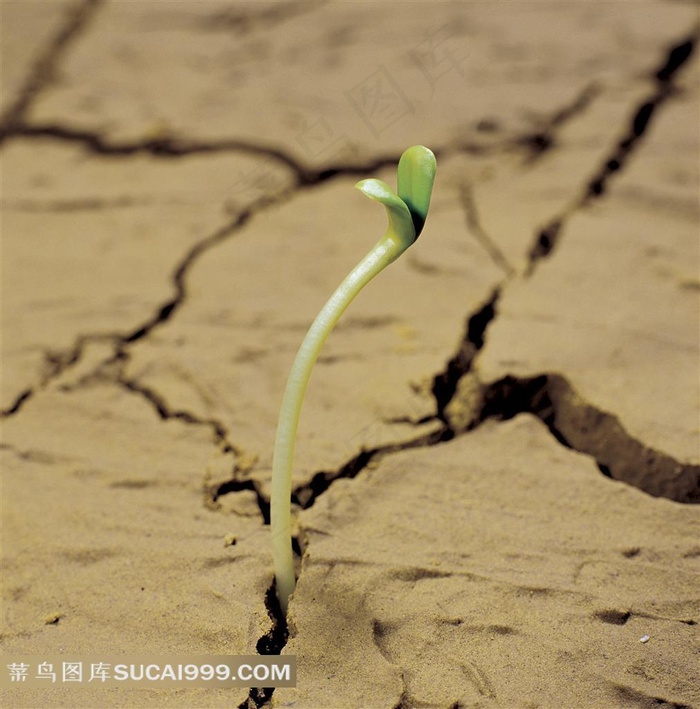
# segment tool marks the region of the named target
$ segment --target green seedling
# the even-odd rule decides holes
[[[348,275],[326,303],[312,324],[298,351],[289,376],[281,407],[273,456],[271,500],[271,528],[276,589],[281,607],[286,616],[290,596],[296,586],[291,536],[291,493],[293,454],[303,400],[313,366],[327,337],[343,313],[362,288],[414,243],[423,229],[429,206],[436,169],[435,155],[424,146],[413,146],[405,151],[400,159],[397,172],[397,194],[383,181],[376,179],[364,179],[355,186],[370,198],[384,205],[388,215],[388,227],[384,235]]]

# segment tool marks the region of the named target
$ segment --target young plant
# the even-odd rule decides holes
[[[417,239],[423,228],[428,211],[436,169],[436,158],[430,150],[422,146],[413,146],[405,151],[399,161],[397,173],[397,194],[383,181],[376,179],[364,179],[355,186],[370,198],[384,205],[388,215],[388,227],[386,233],[348,275],[326,303],[312,324],[298,351],[289,376],[280,411],[273,456],[271,502],[271,528],[276,589],[282,610],[286,614],[290,597],[296,585],[291,537],[291,494],[293,457],[296,435],[304,396],[313,366],[329,333],[354,298],[367,283],[403,253]]]

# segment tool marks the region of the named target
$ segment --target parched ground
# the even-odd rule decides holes
[[[289,654],[298,657],[297,688],[181,689],[5,688],[1,702],[8,707],[210,707],[327,709],[700,707],[700,435],[699,9],[695,2],[168,2],[2,1],[2,438],[3,664],[28,655]],[[413,143],[431,147],[439,162],[429,221],[418,242],[359,296],[328,341],[311,381],[299,434],[293,494],[300,579],[285,623],[274,600],[269,533],[269,476],[277,412],[289,367],[304,332],[327,296],[385,229],[385,212],[352,188],[357,180],[375,175],[393,183],[398,156]]]

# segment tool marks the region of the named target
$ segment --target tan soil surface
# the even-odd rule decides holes
[[[2,707],[210,707],[326,709],[700,707],[700,339],[698,6],[690,2],[141,2],[2,2],[2,438],[3,666],[25,655],[296,655],[299,675],[295,689],[3,688]],[[426,228],[419,241],[356,299],[327,343],[312,378],[299,432],[293,488],[300,579],[285,624],[274,601],[268,520],[271,452],[285,378],[304,332],[329,294],[385,229],[384,211],[352,188],[358,179],[374,176],[393,183],[399,154],[411,144],[427,144],[438,156],[438,175]]]

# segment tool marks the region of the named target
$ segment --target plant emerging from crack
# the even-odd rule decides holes
[[[348,275],[326,303],[312,324],[298,351],[289,376],[280,411],[273,456],[271,500],[271,528],[276,591],[282,610],[286,616],[290,596],[296,586],[291,537],[291,490],[294,447],[303,400],[313,366],[327,337],[347,307],[364,286],[415,242],[423,229],[429,206],[436,169],[435,155],[424,146],[413,146],[405,151],[399,161],[397,173],[397,194],[385,182],[373,178],[360,181],[355,186],[370,198],[384,205],[388,215],[388,226],[384,235]]]

